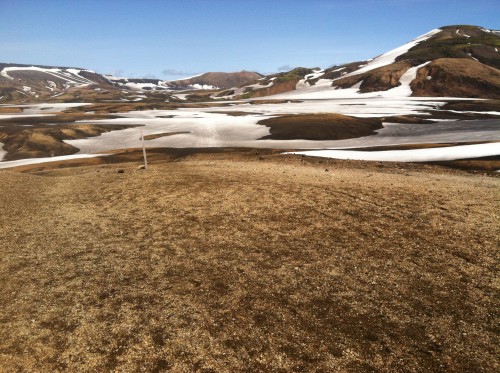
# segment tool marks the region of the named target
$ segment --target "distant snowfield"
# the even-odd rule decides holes
[[[0,114],[0,120],[16,118],[35,117],[53,116],[57,113],[65,110],[70,108],[84,106],[90,103],[48,103],[46,104],[35,104],[13,105],[0,105],[0,107],[6,107],[21,108],[24,110],[20,113],[4,114]]]
[[[154,110],[116,114],[122,116],[121,118],[88,121],[99,124],[109,124],[142,125],[145,135],[150,135],[186,131],[190,132],[146,141],[147,147],[171,147],[175,148],[192,147],[253,147],[258,148],[307,149],[342,148],[384,146],[406,144],[423,144],[441,142],[463,142],[500,140],[499,120],[443,121],[427,124],[398,124],[384,123],[384,128],[378,130],[376,135],[346,140],[327,140],[323,141],[301,140],[258,140],[270,134],[268,127],[256,123],[274,115],[258,114],[243,116],[229,116],[224,114],[204,112],[199,109],[184,109],[182,110]],[[139,128],[131,128],[126,130],[107,132],[98,137],[78,140],[67,140],[66,142],[80,149],[82,153],[106,152],[114,149],[139,147]],[[249,110],[259,112],[258,105],[248,105]],[[336,107],[331,112],[339,112]],[[206,107],[206,111],[215,109]]]
[[[103,125],[114,124],[141,126],[145,136],[178,133],[146,141],[146,147],[171,147],[176,148],[199,147],[243,147],[289,149],[302,149],[312,155],[354,159],[405,161],[425,161],[449,159],[459,159],[489,155],[500,155],[500,144],[472,148],[448,147],[438,151],[432,149],[377,152],[352,151],[345,149],[406,144],[422,144],[448,142],[475,142],[500,140],[499,120],[440,121],[430,124],[400,124],[386,123],[375,135],[353,139],[316,141],[306,140],[258,140],[270,134],[268,127],[257,124],[262,120],[280,115],[291,114],[335,113],[358,117],[382,117],[400,115],[424,114],[430,110],[435,110],[449,101],[463,99],[409,97],[409,85],[421,65],[409,69],[402,77],[400,86],[387,91],[364,94],[358,93],[356,88],[336,90],[320,80],[316,86],[306,87],[300,90],[270,97],[274,99],[301,99],[301,102],[289,102],[274,104],[252,104],[247,101],[234,101],[231,106],[222,107],[188,108],[173,110],[150,110],[114,113],[115,118],[78,122]],[[100,136],[77,140],[65,140],[69,144],[81,150],[78,154],[70,157],[82,157],[95,156],[115,149],[136,148],[141,146],[138,127],[104,133]],[[44,116],[48,112],[57,112],[68,108],[89,104],[71,104],[18,105],[24,108],[23,113],[5,115],[0,117],[18,117],[22,115]],[[20,163],[2,162],[2,168],[13,167],[17,165],[44,162],[39,159],[27,159]],[[232,112],[247,112],[249,115],[231,116]],[[48,160],[73,159],[55,157]]]
[[[500,154],[500,143],[488,143],[484,144],[464,145],[457,146],[423,149],[402,150],[374,151],[325,150],[321,150],[297,152],[289,153],[295,154],[319,157],[356,160],[375,161],[419,162],[446,161],[453,160],[495,156]]]

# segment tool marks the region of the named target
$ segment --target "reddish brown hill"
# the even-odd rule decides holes
[[[243,71],[239,72],[226,73],[222,72],[211,72],[203,74],[202,75],[187,79],[174,81],[169,82],[169,85],[183,87],[195,85],[219,87],[217,88],[224,89],[243,85],[254,81],[262,77],[262,75],[256,72]]]
[[[468,59],[444,58],[435,60],[430,64],[418,70],[417,78],[411,84],[414,96],[442,96],[467,97],[500,98],[500,70],[493,68],[474,60]]]

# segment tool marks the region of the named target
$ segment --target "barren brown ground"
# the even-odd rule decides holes
[[[140,171],[131,163],[25,172],[0,171],[0,305],[0,365],[4,371],[84,371],[317,372],[345,371],[354,372],[491,372],[498,369],[498,246],[499,178],[425,166],[318,160],[290,156],[223,154],[189,155],[174,162],[153,163],[148,171]]]

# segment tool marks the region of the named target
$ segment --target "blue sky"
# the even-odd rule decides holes
[[[324,67],[373,57],[440,26],[455,24],[473,24],[500,30],[500,1],[496,0],[275,0],[83,0],[0,0],[0,62],[84,67],[103,73],[112,73],[132,77],[154,77],[162,79],[174,79],[207,71],[238,71],[244,69],[268,74],[291,66]]]

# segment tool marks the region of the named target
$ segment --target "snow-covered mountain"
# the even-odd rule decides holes
[[[219,93],[217,97],[230,98],[251,98],[267,96],[293,98],[317,98],[334,97],[356,93],[386,92],[383,95],[476,97],[485,98],[500,98],[500,32],[476,26],[459,25],[442,27],[431,31],[401,46],[372,59],[333,67],[324,70],[320,69],[297,68],[288,72],[267,76],[250,84],[229,89]]]
[[[168,81],[157,79],[143,79],[120,77],[99,74],[91,70],[79,68],[32,65],[10,64],[0,63],[0,103],[19,102],[44,101],[55,99],[69,101],[75,101],[88,99],[95,100],[120,100],[135,101],[150,98],[168,98],[172,92],[206,90],[219,90],[235,85],[245,84],[263,76],[257,73],[244,71],[232,73],[207,73],[196,76],[174,81]]]
[[[115,77],[80,68],[10,64],[0,64],[0,103],[60,101],[71,102],[94,101],[140,101],[149,99],[162,100],[170,99],[179,100],[194,98],[198,100],[212,99],[244,99],[264,97],[295,99],[343,97],[358,94],[369,94],[381,96],[442,96],[457,97],[500,98],[500,32],[476,26],[457,25],[443,27],[431,31],[405,44],[372,59],[335,66],[326,69],[314,68],[297,68],[287,72],[263,76],[257,73],[244,71],[232,73],[208,73],[172,81]],[[197,97],[192,94],[196,91],[207,92]]]

